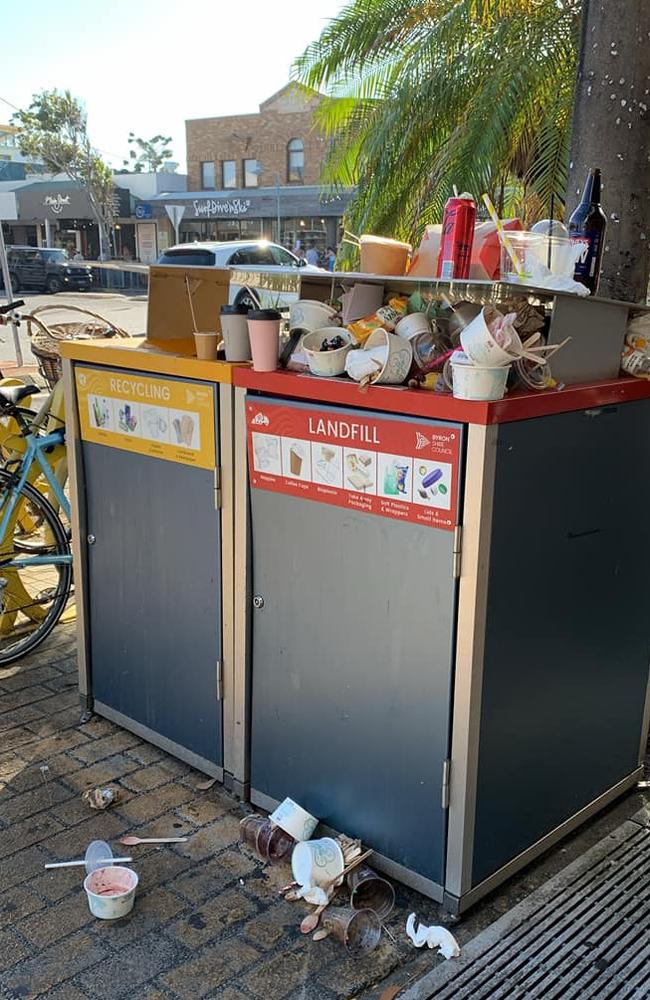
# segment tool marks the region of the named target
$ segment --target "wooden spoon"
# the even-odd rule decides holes
[[[173,843],[183,843],[187,841],[188,837],[153,838],[140,838],[136,836],[127,836],[120,838],[118,842],[126,846],[134,846],[140,844],[150,844]]]

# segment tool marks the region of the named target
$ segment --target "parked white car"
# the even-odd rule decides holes
[[[210,241],[181,244],[167,248],[159,257],[157,263],[191,267],[204,266],[227,267],[250,271],[289,273],[300,271],[323,273],[324,269],[309,264],[285,248],[275,243],[260,240],[249,241],[214,242]],[[231,283],[229,299],[231,303],[244,305],[249,308],[286,308],[298,298],[297,293],[278,291],[261,287]]]

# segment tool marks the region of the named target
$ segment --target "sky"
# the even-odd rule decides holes
[[[33,94],[44,89],[68,89],[86,105],[90,139],[114,168],[128,157],[128,132],[147,138],[160,134],[172,136],[173,160],[180,162],[179,172],[185,172],[185,119],[257,112],[259,104],[288,82],[291,63],[345,5],[345,0],[195,0],[57,0],[0,0],[0,35],[5,38],[0,63],[0,122],[9,122],[14,106],[27,107]]]

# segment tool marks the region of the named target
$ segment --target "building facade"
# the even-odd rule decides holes
[[[187,121],[188,193],[181,199],[160,198],[155,200],[164,204],[176,204],[184,209],[177,233],[181,243],[196,240],[270,239],[293,249],[315,246],[322,254],[328,245],[336,246],[340,238],[340,221],[352,192],[347,191],[331,194],[320,187],[321,172],[327,153],[327,142],[314,123],[314,114],[323,96],[296,83],[290,83],[261,104],[258,113]],[[155,213],[160,220],[160,230],[166,226],[159,204]]]

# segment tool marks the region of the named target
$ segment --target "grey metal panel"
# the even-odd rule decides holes
[[[637,768],[650,650],[647,609],[650,605],[650,535],[646,514],[650,507],[650,403],[640,402],[501,425],[498,441],[485,648],[472,885],[476,885]]]
[[[221,652],[221,580],[219,515],[214,503],[214,472],[87,442],[83,444],[89,532],[96,536],[96,543],[88,548],[90,607],[92,697],[204,759],[222,765],[222,733],[221,704],[217,698],[216,671]]]
[[[289,794],[331,827],[360,838],[385,856],[441,885],[443,879],[446,823],[441,803],[442,764],[448,752],[455,590],[452,574],[453,534],[264,491],[252,489],[253,589],[265,601],[262,609],[253,611],[253,651],[251,784],[255,791],[278,800]]]

